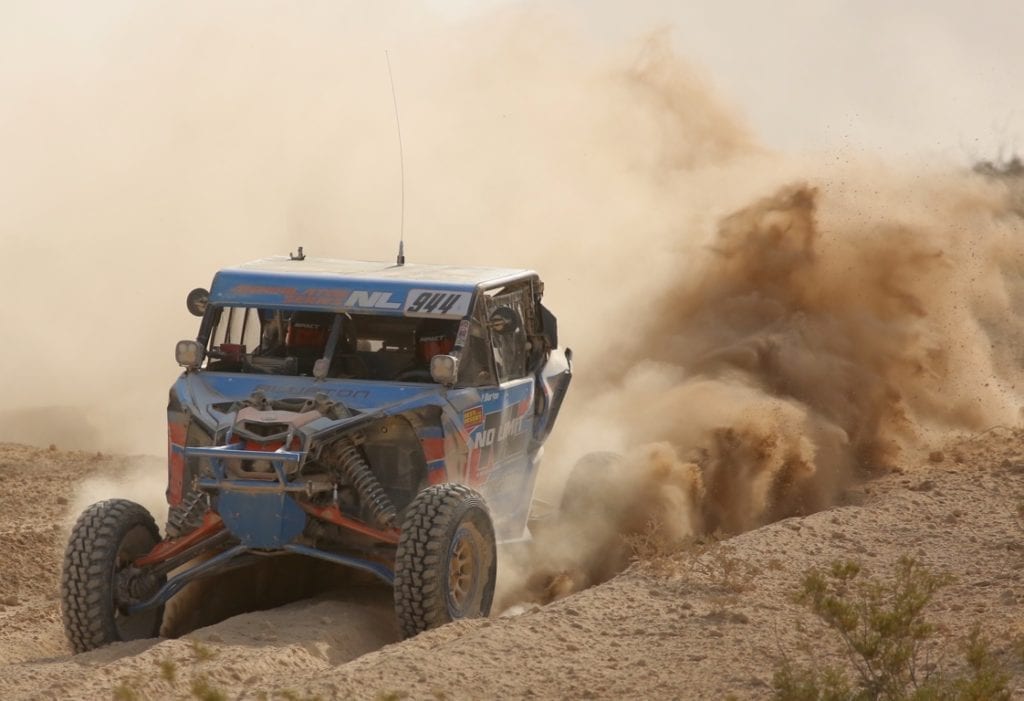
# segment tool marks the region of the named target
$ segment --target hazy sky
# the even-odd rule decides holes
[[[176,372],[169,350],[196,327],[183,308],[184,295],[223,266],[305,245],[309,254],[383,260],[391,257],[403,221],[410,260],[540,267],[578,355],[604,345],[605,325],[591,323],[591,301],[613,276],[644,285],[658,265],[675,280],[674,259],[657,252],[701,242],[717,218],[797,177],[803,179],[874,150],[887,162],[936,153],[961,162],[996,155],[995,145],[1024,149],[1024,90],[1015,72],[1024,62],[1024,12],[1014,2],[906,2],[795,0],[781,3],[719,2],[463,0],[213,0],[48,0],[36,3],[0,0],[0,250],[0,280],[19,303],[0,307],[0,329],[19,329],[19,343],[0,345],[0,366],[20,369],[6,378],[0,409],[99,401],[117,440],[128,422],[142,433],[117,449],[159,451],[165,390]],[[111,299],[132,328],[113,343],[79,343],[72,351],[52,339],[55,327],[69,338],[91,339],[111,314]],[[718,93],[716,101],[659,41],[639,41],[660,28],[674,37],[674,48]],[[401,161],[383,49],[390,49],[402,119],[405,159]],[[766,158],[748,143],[746,125],[765,146],[784,152],[820,151],[812,157]],[[756,157],[724,167],[729,154]],[[637,240],[647,240],[646,256],[633,255]],[[870,168],[872,189],[882,169]]]
[[[725,98],[740,108],[766,145],[785,150],[871,149],[889,156],[943,155],[956,158],[993,157],[999,147],[1024,151],[1024,1],[1012,0],[788,0],[773,3],[762,0],[629,0],[569,0],[581,23],[602,39],[618,43],[659,27],[669,27],[679,52],[703,71]],[[519,0],[430,0],[431,7],[454,19],[495,6],[522,4]]]
[[[379,43],[389,43],[404,31],[432,31],[432,23],[418,20],[432,12],[453,24],[518,6],[533,6],[615,48],[657,29],[670,31],[678,52],[699,69],[729,103],[740,109],[765,145],[785,151],[868,149],[892,157],[935,155],[964,159],[996,156],[998,149],[1024,151],[1024,0],[786,0],[772,3],[763,0],[560,0],[551,3],[522,0],[394,0],[378,4],[349,3],[347,10],[357,22],[370,15],[379,19]],[[0,0],[4,18],[0,33],[4,44],[36,43],[40,26],[73,49],[140,12],[159,12],[160,4],[118,0],[78,7],[72,3],[23,4]],[[76,63],[101,55],[76,51]]]

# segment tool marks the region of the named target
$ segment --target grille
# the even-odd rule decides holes
[[[285,436],[289,429],[289,425],[285,423],[266,423],[250,421],[243,421],[236,427],[236,431],[240,430],[249,436],[256,438],[281,438]]]

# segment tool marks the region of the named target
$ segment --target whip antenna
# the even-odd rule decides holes
[[[397,130],[400,158],[401,200],[400,229],[400,240],[398,254],[396,263],[401,266],[405,264],[404,247],[404,210],[405,198],[404,175],[404,153],[397,100],[395,88],[389,56],[389,52],[385,49],[385,54],[393,100],[393,104]]]

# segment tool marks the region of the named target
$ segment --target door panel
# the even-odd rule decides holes
[[[500,540],[520,535],[532,495],[533,463],[529,450],[533,429],[534,383],[532,378],[523,378],[505,383],[498,388],[483,388],[466,392],[477,393],[479,403],[462,410],[463,427],[468,436],[467,482],[483,494],[491,509]]]

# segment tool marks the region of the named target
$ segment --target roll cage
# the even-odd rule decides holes
[[[328,310],[310,305],[267,304],[261,300],[235,299],[232,304],[211,303],[203,317],[197,340],[206,351],[206,371],[312,376],[317,359],[325,361],[328,377],[393,382],[416,363],[416,337],[425,324],[443,328],[455,340],[451,354],[459,359],[459,373],[456,387],[490,387],[534,372],[557,342],[554,317],[541,304],[543,285],[534,273],[520,278],[477,286],[468,305],[468,313],[461,318],[436,318],[426,308],[401,315],[376,311]],[[431,382],[428,374],[419,381]]]

